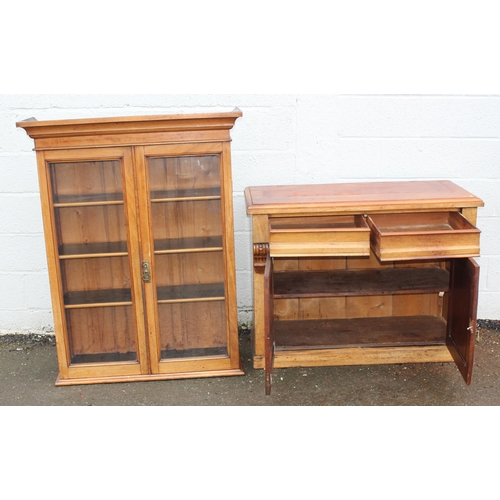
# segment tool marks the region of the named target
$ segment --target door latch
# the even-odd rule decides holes
[[[142,280],[146,283],[150,283],[151,281],[151,274],[149,261],[143,261],[142,268],[143,273],[142,274]]]

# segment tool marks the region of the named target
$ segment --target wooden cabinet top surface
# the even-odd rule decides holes
[[[218,142],[230,140],[229,132],[238,118],[242,116],[242,112],[237,108],[231,112],[142,116],[115,117],[41,121],[32,118],[16,123],[17,127],[25,129],[28,135],[35,140],[35,150],[136,145],[141,144],[179,143],[188,142]]]
[[[336,184],[309,185],[269,186],[248,187],[245,191],[245,195],[248,214],[253,215],[309,214],[329,212],[354,212],[359,213],[392,210],[429,210],[478,207],[484,206],[483,201],[450,181],[398,181],[394,182],[375,182]]]

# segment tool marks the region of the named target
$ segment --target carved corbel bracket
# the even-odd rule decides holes
[[[257,273],[262,274],[264,273],[267,259],[269,255],[269,243],[255,243],[254,246],[254,269]]]

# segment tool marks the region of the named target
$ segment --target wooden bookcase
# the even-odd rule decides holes
[[[234,248],[230,132],[241,111],[228,113],[45,121],[29,120],[17,123],[35,140],[59,365],[58,385],[82,384],[242,375],[238,338]]]
[[[253,335],[254,367],[266,370],[266,393],[270,395],[272,368],[435,362],[455,362],[467,383],[471,383],[476,332],[479,268],[473,258],[480,255],[480,231],[475,227],[478,207],[485,205],[481,200],[449,181],[417,181],[304,186],[284,186],[248,187],[245,192],[248,212],[252,217],[254,252],[254,325]]]

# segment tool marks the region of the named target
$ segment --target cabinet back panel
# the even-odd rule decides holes
[[[224,348],[227,355],[226,317],[224,301],[215,301],[213,302],[185,303],[181,304],[162,304],[158,306],[161,351],[183,351],[188,352],[201,349]]]
[[[221,185],[220,172],[220,158],[217,154],[208,156],[165,157],[159,158],[149,158],[148,162],[150,177],[150,189],[152,192],[157,191],[176,191],[193,190],[211,188],[217,188]]]
[[[192,284],[201,284],[222,282],[224,275],[224,261],[222,252],[207,252],[203,253],[158,255],[155,258],[155,277],[157,286],[172,286]]]
[[[438,294],[420,294],[416,295],[402,295],[394,296],[392,306],[393,316],[407,316],[432,315],[442,317],[443,305],[442,306],[443,300]]]
[[[222,209],[220,200],[213,200],[211,201],[185,201],[179,202],[157,203],[152,204],[152,216],[153,238],[157,240],[189,238],[204,238],[222,235],[222,222],[221,211]]]
[[[94,195],[107,194],[123,194],[121,166],[121,162],[117,160],[110,161],[100,161],[65,163],[54,163],[50,165],[51,176],[53,193],[55,201],[70,201],[71,197],[78,199]]]
[[[275,299],[274,304],[274,311],[275,319],[280,320],[319,319],[333,319],[346,317],[346,297],[328,297],[325,298],[289,299]]]
[[[95,206],[59,208],[56,209],[56,224],[58,228],[58,245],[73,244],[85,245],[87,244],[109,242],[123,242],[127,241],[127,236],[124,209],[124,205],[112,205],[110,206]],[[85,253],[83,247],[80,252]]]
[[[116,289],[123,289],[131,287],[129,262],[127,257],[112,257],[108,258],[74,259],[61,261],[61,266],[63,281],[63,288],[64,292]]]
[[[443,300],[436,294],[427,294],[417,295],[413,294],[407,296],[401,295],[393,296],[389,295],[377,296],[316,298],[298,299],[275,299],[275,320],[314,319],[332,319],[366,317],[373,317],[427,315],[444,316]]]
[[[136,353],[136,347],[134,319],[131,305],[123,307],[107,307],[87,309],[66,310],[70,351],[72,357],[84,354],[88,355],[107,354],[111,355],[117,353],[121,354]]]
[[[421,315],[428,315],[442,317],[446,317],[446,298],[441,298],[437,292],[427,294],[364,296],[275,299],[275,319],[279,321],[306,319],[317,319],[372,318],[392,316],[399,317]],[[353,270],[374,269],[385,269],[389,267],[415,267],[422,268],[433,267],[442,268],[446,263],[440,261],[393,263],[381,264],[372,252],[370,257],[297,259],[293,258],[274,259],[274,268],[275,272],[293,271],[298,270],[305,271],[347,269]]]

